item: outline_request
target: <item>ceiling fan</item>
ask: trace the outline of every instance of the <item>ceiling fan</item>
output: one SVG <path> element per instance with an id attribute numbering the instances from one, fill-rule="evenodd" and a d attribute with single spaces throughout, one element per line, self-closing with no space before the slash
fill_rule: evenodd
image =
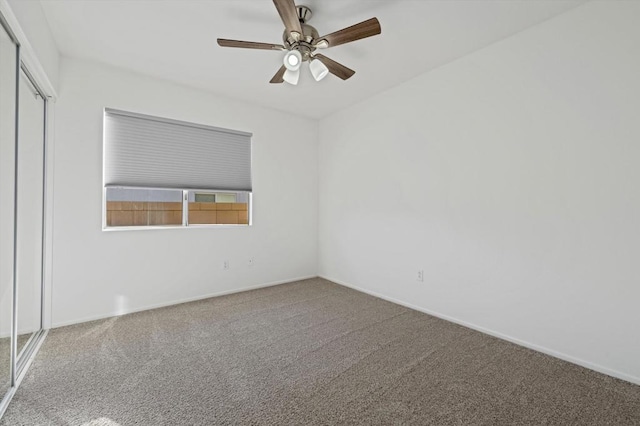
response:
<path id="1" fill-rule="evenodd" d="M 286 51 L 283 61 L 283 65 L 273 77 L 269 83 L 281 83 L 286 82 L 294 85 L 298 83 L 302 62 L 309 62 L 310 70 L 315 80 L 319 81 L 331 73 L 345 81 L 354 75 L 355 71 L 316 52 L 317 49 L 323 49 L 340 45 L 376 35 L 381 34 L 381 27 L 377 18 L 372 18 L 363 22 L 321 37 L 316 29 L 307 23 L 312 15 L 312 11 L 306 6 L 296 6 L 293 0 L 273 0 L 277 10 L 285 26 L 282 45 L 276 44 L 233 40 L 217 38 L 219 46 L 226 47 Z"/>

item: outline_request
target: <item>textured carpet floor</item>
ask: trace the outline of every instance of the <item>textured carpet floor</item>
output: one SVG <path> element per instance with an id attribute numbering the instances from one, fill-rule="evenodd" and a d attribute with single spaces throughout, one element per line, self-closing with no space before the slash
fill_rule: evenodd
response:
<path id="1" fill-rule="evenodd" d="M 559 360 L 465 328 L 322 280 L 313 279 L 52 330 L 2 421 L 1 425 L 194 425 L 261 424 L 268 425 L 339 424 L 492 425 L 496 424 L 619 425 L 640 424 L 640 387 Z"/>

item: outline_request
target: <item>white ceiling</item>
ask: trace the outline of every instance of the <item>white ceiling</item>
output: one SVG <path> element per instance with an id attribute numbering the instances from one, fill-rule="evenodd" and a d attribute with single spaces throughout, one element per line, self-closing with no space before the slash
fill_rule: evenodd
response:
<path id="1" fill-rule="evenodd" d="M 298 86 L 268 84 L 282 63 L 282 52 L 273 51 L 221 48 L 215 43 L 218 37 L 280 44 L 284 27 L 271 0 L 94 0 L 90 1 L 58 0 L 41 2 L 56 42 L 63 55 L 93 60 L 257 104 L 313 118 L 319 118 L 360 101 L 420 74 L 433 69 L 532 26 L 581 4 L 585 0 L 469 0 L 389 0 L 299 0 L 313 9 L 314 15 L 310 22 L 323 35 L 376 16 L 381 22 L 382 35 L 325 50 L 325 55 L 355 70 L 355 76 L 345 82 L 331 75 L 317 84 L 307 72 L 303 72 Z"/>

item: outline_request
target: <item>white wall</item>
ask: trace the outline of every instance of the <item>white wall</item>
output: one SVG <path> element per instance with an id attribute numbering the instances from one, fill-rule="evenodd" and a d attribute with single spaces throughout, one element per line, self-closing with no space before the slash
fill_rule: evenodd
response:
<path id="1" fill-rule="evenodd" d="M 30 0 L 7 0 L 12 12 L 18 20 L 21 30 L 26 37 L 20 43 L 28 43 L 29 49 L 23 51 L 23 55 L 27 56 L 27 62 L 36 58 L 50 82 L 55 91 L 58 85 L 59 62 L 60 56 L 49 26 L 48 22 L 44 14 L 40 1 Z M 43 82 L 39 82 L 41 85 L 46 86 Z M 32 55 L 36 57 L 31 58 Z"/>
<path id="2" fill-rule="evenodd" d="M 245 288 L 317 275 L 317 122 L 211 95 L 204 92 L 97 64 L 62 57 L 61 61 L 59 95 L 56 105 L 53 260 L 53 326 L 72 323 Z M 111 231 L 102 232 L 102 120 L 104 107 L 114 108 L 244 131 L 253 132 L 253 227 Z M 230 260 L 230 270 L 222 270 L 223 260 Z M 249 257 L 256 259 L 253 267 L 248 266 Z"/>
<path id="3" fill-rule="evenodd" d="M 429 311 L 640 384 L 640 285 L 638 263 L 640 256 L 640 119 L 640 54 L 640 2 L 592 2 L 320 121 L 319 266 L 321 276 Z M 416 282 L 417 270 L 424 270 L 424 282 Z"/>

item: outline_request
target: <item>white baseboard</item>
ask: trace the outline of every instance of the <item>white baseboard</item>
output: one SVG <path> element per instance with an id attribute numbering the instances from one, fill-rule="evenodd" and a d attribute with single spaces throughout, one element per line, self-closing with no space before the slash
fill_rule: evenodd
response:
<path id="1" fill-rule="evenodd" d="M 321 278 L 366 294 L 421 312 L 458 324 L 463 326 L 516 344 L 554 357 L 610 376 L 635 384 L 640 385 L 640 378 L 581 359 L 535 344 L 480 326 L 425 308 L 369 290 L 326 276 L 320 275 Z"/>
<path id="2" fill-rule="evenodd" d="M 265 283 L 257 285 L 207 294 L 189 298 L 175 300 L 146 306 L 125 311 L 125 312 L 112 313 L 87 317 L 73 320 L 53 323 L 51 328 L 56 328 L 104 319 L 115 317 L 148 310 L 170 306 L 221 296 L 238 293 L 246 291 L 274 286 L 287 283 L 309 279 L 313 278 L 317 278 L 317 275 L 312 275 Z"/>

